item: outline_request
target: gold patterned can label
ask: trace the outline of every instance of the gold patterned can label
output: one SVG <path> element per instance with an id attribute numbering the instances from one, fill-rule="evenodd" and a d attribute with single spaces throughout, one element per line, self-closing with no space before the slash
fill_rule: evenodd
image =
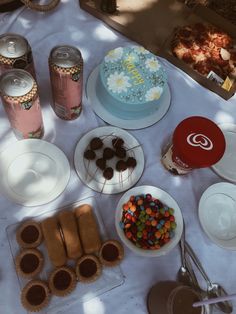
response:
<path id="1" fill-rule="evenodd" d="M 82 110 L 82 99 L 83 77 L 83 61 L 82 56 L 80 52 L 77 48 L 70 46 L 58 46 L 53 48 L 50 54 L 49 59 L 49 67 L 52 91 L 53 99 L 53 109 L 57 116 L 65 120 L 73 120 L 79 117 Z"/>
<path id="2" fill-rule="evenodd" d="M 41 108 L 36 83 L 32 76 L 27 72 L 23 70 L 17 69 L 13 69 L 6 72 L 0 77 L 0 92 L 4 108 L 12 128 L 15 134 L 18 139 L 37 138 L 42 138 L 44 133 L 44 129 Z"/>

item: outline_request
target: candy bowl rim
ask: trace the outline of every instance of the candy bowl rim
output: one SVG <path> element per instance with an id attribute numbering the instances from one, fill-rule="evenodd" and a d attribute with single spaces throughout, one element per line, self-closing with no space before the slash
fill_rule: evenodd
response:
<path id="1" fill-rule="evenodd" d="M 142 186 L 137 186 L 129 190 L 123 194 L 118 203 L 116 208 L 115 219 L 115 227 L 121 241 L 132 251 L 138 255 L 142 256 L 151 257 L 157 257 L 165 255 L 171 251 L 178 243 L 181 237 L 183 230 L 183 219 L 181 211 L 177 203 L 173 197 L 165 191 L 157 187 L 153 186 L 144 185 Z M 162 202 L 168 206 L 174 209 L 174 215 L 176 220 L 176 224 L 175 235 L 171 240 L 159 249 L 155 250 L 148 250 L 139 248 L 128 239 L 126 237 L 123 230 L 121 229 L 120 224 L 122 212 L 123 211 L 122 206 L 132 195 L 144 194 L 148 194 L 148 193 L 157 198 Z"/>

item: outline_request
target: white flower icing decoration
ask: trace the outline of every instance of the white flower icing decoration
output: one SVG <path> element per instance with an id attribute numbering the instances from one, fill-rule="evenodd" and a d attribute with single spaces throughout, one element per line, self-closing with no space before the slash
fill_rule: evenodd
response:
<path id="1" fill-rule="evenodd" d="M 145 54 L 149 54 L 150 52 L 143 47 L 141 46 L 132 46 L 134 50 L 136 53 Z"/>
<path id="2" fill-rule="evenodd" d="M 123 54 L 123 48 L 120 47 L 109 51 L 105 57 L 105 62 L 111 62 L 118 61 L 120 58 L 121 60 L 121 58 Z"/>
<path id="3" fill-rule="evenodd" d="M 149 58 L 145 61 L 145 65 L 148 70 L 149 68 L 149 71 L 153 72 L 157 71 L 160 67 L 160 65 L 157 59 L 153 58 Z"/>
<path id="4" fill-rule="evenodd" d="M 119 72 L 115 72 L 115 73 L 110 75 L 107 79 L 107 81 L 108 89 L 115 93 L 127 92 L 127 89 L 132 86 L 131 85 L 129 82 L 129 78 L 130 77 L 126 76 L 124 72 L 118 73 Z"/>
<path id="5" fill-rule="evenodd" d="M 158 86 L 154 87 L 153 87 L 146 92 L 145 99 L 148 101 L 158 100 L 162 94 L 163 90 L 163 88 Z"/>

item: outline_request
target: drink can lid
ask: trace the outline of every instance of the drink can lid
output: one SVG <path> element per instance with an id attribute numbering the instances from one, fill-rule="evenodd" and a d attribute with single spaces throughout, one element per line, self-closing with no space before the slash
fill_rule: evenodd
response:
<path id="1" fill-rule="evenodd" d="M 7 58 L 17 58 L 22 56 L 28 52 L 29 46 L 27 40 L 23 37 L 17 34 L 9 33 L 0 36 L 0 55 Z"/>
<path id="2" fill-rule="evenodd" d="M 182 121 L 176 128 L 173 135 L 173 152 L 175 156 L 177 156 L 185 163 L 190 167 L 193 168 L 209 167 L 219 161 L 222 157 L 224 153 L 226 144 L 224 135 L 220 128 L 211 120 L 201 116 L 192 116 Z"/>
<path id="3" fill-rule="evenodd" d="M 49 60 L 51 63 L 63 68 L 70 68 L 74 66 L 76 66 L 81 63 L 82 57 L 80 52 L 76 47 L 65 45 L 63 46 L 57 46 L 55 47 L 51 50 Z"/>
<path id="4" fill-rule="evenodd" d="M 27 71 L 19 69 L 13 69 L 8 71 L 1 75 L 0 80 L 0 92 L 3 96 L 16 97 L 24 96 L 25 95 L 31 91 L 35 82 L 32 76 Z"/>

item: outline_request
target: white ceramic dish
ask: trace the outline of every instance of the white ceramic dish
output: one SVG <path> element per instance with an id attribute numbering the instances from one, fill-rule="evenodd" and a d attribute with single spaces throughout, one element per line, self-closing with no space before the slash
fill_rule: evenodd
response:
<path id="1" fill-rule="evenodd" d="M 168 110 L 170 106 L 171 102 L 171 95 L 169 87 L 168 87 L 163 95 L 163 99 L 158 110 L 153 114 L 147 117 L 141 118 L 137 120 L 126 120 L 118 118 L 114 116 L 108 111 L 104 107 L 99 100 L 96 95 L 96 83 L 99 71 L 99 66 L 97 66 L 91 73 L 88 78 L 86 86 L 86 95 L 90 102 L 92 108 L 97 115 L 106 122 L 110 124 L 121 128 L 128 129 L 140 129 L 145 128 L 154 124 L 164 117 Z"/>
<path id="2" fill-rule="evenodd" d="M 119 236 L 123 243 L 131 250 L 138 255 L 149 257 L 156 257 L 160 256 L 165 255 L 171 251 L 175 247 L 179 241 L 181 237 L 183 229 L 183 220 L 181 211 L 177 203 L 168 193 L 161 189 L 153 186 L 139 186 L 131 189 L 124 194 L 119 201 L 117 207 L 116 206 L 115 223 L 116 229 Z M 130 196 L 142 194 L 146 194 L 150 193 L 153 197 L 157 198 L 162 202 L 168 206 L 174 209 L 174 214 L 177 226 L 175 230 L 175 234 L 173 238 L 167 243 L 158 250 L 147 250 L 139 248 L 132 243 L 132 242 L 127 239 L 122 228 L 120 227 L 120 223 L 123 210 L 121 206 L 129 200 Z"/>
<path id="3" fill-rule="evenodd" d="M 236 125 L 234 124 L 221 124 L 219 126 L 223 132 L 225 137 L 226 143 L 226 148 L 225 152 L 223 156 L 219 162 L 212 166 L 213 170 L 220 176 L 225 179 L 230 181 L 236 183 Z"/>
<path id="4" fill-rule="evenodd" d="M 1 193 L 14 202 L 26 206 L 37 206 L 47 203 L 51 201 L 61 194 L 67 185 L 70 177 L 70 166 L 67 158 L 63 152 L 56 146 L 43 140 L 35 139 L 26 139 L 17 142 L 13 145 L 5 150 L 0 155 L 0 174 L 1 172 L 0 187 Z"/>
<path id="5" fill-rule="evenodd" d="M 223 248 L 231 250 L 236 250 L 236 186 L 231 183 L 221 182 L 223 183 L 218 183 L 211 186 L 202 194 L 199 204 L 199 218 L 201 225 L 203 229 L 207 235 L 214 243 Z"/>
<path id="6" fill-rule="evenodd" d="M 107 126 L 94 129 L 84 135 L 77 144 L 74 155 L 74 163 L 76 171 L 82 182 L 92 189 L 106 194 L 112 194 L 119 193 L 128 189 L 134 185 L 138 181 L 142 174 L 144 167 L 144 156 L 142 148 L 139 143 L 131 134 L 124 130 L 113 126 Z M 95 161 L 88 161 L 82 156 L 87 149 L 90 141 L 93 137 L 98 137 L 102 139 L 105 147 L 112 147 L 111 142 L 114 137 L 121 137 L 125 143 L 125 148 L 129 150 L 127 154 L 137 160 L 137 166 L 132 170 L 127 170 L 121 173 L 114 171 L 114 177 L 110 180 L 105 180 L 100 169 L 97 168 Z M 108 166 L 112 166 L 113 170 L 118 159 L 113 159 L 108 162 Z M 96 151 L 97 157 L 95 158 L 101 158 L 103 149 Z"/>

